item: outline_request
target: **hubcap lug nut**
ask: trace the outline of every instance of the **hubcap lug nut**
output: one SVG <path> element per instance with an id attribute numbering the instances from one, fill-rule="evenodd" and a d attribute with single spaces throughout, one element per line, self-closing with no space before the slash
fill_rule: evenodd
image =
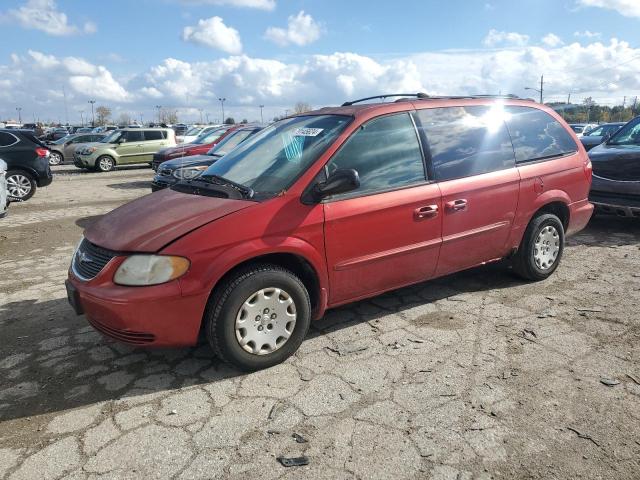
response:
<path id="1" fill-rule="evenodd" d="M 277 317 L 278 316 L 274 313 L 272 314 L 271 315 L 271 319 L 276 319 Z"/>
<path id="2" fill-rule="evenodd" d="M 265 308 L 263 312 L 264 314 L 268 314 L 269 313 L 269 309 L 267 308 Z"/>
<path id="3" fill-rule="evenodd" d="M 261 325 L 259 326 L 258 327 L 258 331 L 262 331 L 263 330 L 263 326 Z"/>

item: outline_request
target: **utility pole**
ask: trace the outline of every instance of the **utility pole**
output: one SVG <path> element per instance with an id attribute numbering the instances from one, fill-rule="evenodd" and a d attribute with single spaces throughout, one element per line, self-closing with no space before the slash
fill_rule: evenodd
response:
<path id="1" fill-rule="evenodd" d="M 81 124 L 83 128 L 84 126 L 84 116 L 83 118 L 84 111 L 79 111 L 81 118 Z"/>
<path id="2" fill-rule="evenodd" d="M 21 127 L 22 123 L 21 118 L 21 113 L 22 107 L 16 107 L 16 111 L 18 112 L 19 119 L 18 117 L 18 122 L 20 125 Z"/>
<path id="3" fill-rule="evenodd" d="M 155 107 L 158 111 L 158 122 L 159 124 L 162 123 L 161 120 L 161 110 L 162 106 L 160 105 L 156 105 Z"/>
<path id="4" fill-rule="evenodd" d="M 200 117 L 200 124 L 203 124 L 203 109 L 199 109 Z"/>
<path id="5" fill-rule="evenodd" d="M 636 109 L 638 97 L 636 96 L 634 99 L 634 101 L 632 107 L 632 116 L 635 116 Z"/>
<path id="6" fill-rule="evenodd" d="M 92 127 L 95 127 L 95 119 L 94 108 L 94 104 L 97 102 L 94 100 L 90 100 L 87 102 L 91 104 L 92 118 Z"/>
<path id="7" fill-rule="evenodd" d="M 66 125 L 69 125 L 68 109 L 67 102 L 66 91 L 64 85 L 62 86 L 63 92 L 64 103 L 65 111 L 65 117 Z"/>
<path id="8" fill-rule="evenodd" d="M 525 90 L 531 90 L 539 93 L 539 97 L 540 103 L 541 105 L 543 102 L 544 82 L 544 77 L 545 76 L 541 75 L 540 82 L 540 87 L 539 89 L 531 87 L 524 87 Z"/>
<path id="9" fill-rule="evenodd" d="M 220 97 L 219 100 L 221 104 L 222 116 L 222 122 L 220 123 L 224 124 L 225 122 L 224 105 L 225 100 L 226 102 L 226 98 L 224 98 Z"/>
<path id="10" fill-rule="evenodd" d="M 623 100 L 622 109 L 620 115 L 620 121 L 622 121 L 624 117 L 624 112 L 626 105 L 626 96 L 624 96 Z"/>
<path id="11" fill-rule="evenodd" d="M 263 111 L 264 105 L 259 105 L 260 109 L 261 119 L 261 124 L 264 123 L 263 116 Z"/>
<path id="12" fill-rule="evenodd" d="M 139 114 L 140 118 L 140 125 L 142 126 L 144 125 L 143 120 L 143 113 L 141 113 Z"/>

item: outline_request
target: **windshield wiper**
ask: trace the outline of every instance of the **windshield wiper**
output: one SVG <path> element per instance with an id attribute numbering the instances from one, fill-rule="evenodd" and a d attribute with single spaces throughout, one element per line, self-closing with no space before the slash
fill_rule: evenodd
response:
<path id="1" fill-rule="evenodd" d="M 252 198 L 254 195 L 254 190 L 246 186 L 232 181 L 224 177 L 218 175 L 212 174 L 206 175 L 201 175 L 198 179 L 217 185 L 230 187 L 238 191 L 243 194 L 246 198 Z"/>

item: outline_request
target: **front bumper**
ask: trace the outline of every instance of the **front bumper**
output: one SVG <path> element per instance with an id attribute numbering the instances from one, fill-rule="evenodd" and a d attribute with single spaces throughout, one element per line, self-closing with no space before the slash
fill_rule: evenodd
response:
<path id="1" fill-rule="evenodd" d="M 76 167 L 81 168 L 95 168 L 96 157 L 92 155 L 81 155 L 76 153 L 73 158 L 73 162 Z"/>
<path id="2" fill-rule="evenodd" d="M 151 183 L 151 188 L 153 192 L 161 190 L 169 187 L 173 185 L 179 181 L 173 176 L 155 175 Z"/>
<path id="3" fill-rule="evenodd" d="M 84 313 L 89 323 L 97 330 L 106 336 L 131 345 L 158 347 L 180 347 L 196 345 L 207 300 L 206 296 L 197 296 L 183 297 L 179 280 L 159 285 L 144 287 L 127 287 L 114 284 L 111 280 L 124 257 L 114 257 L 94 279 L 85 282 L 76 277 L 70 269 L 68 276 L 67 287 L 69 301 L 78 315 Z"/>
<path id="4" fill-rule="evenodd" d="M 611 214 L 623 217 L 631 217 L 640 218 L 640 181 L 622 181 L 607 179 L 594 175 L 591 189 L 589 199 L 596 207 L 596 212 Z"/>

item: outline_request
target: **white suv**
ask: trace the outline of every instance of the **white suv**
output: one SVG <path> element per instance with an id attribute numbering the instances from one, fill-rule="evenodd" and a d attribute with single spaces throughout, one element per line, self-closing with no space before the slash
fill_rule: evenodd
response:
<path id="1" fill-rule="evenodd" d="M 8 207 L 8 199 L 6 179 L 7 165 L 4 160 L 0 159 L 0 218 L 2 218 L 6 215 Z"/>

